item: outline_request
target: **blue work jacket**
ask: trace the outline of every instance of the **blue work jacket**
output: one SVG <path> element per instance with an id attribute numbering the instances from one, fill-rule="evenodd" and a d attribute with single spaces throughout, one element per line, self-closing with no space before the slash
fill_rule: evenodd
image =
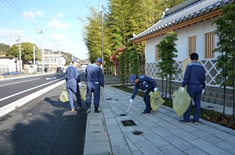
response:
<path id="1" fill-rule="evenodd" d="M 96 84 L 96 83 L 103 87 L 104 85 L 104 76 L 102 68 L 95 63 L 91 64 L 90 64 L 86 67 L 85 74 L 86 72 L 85 77 L 87 78 L 87 82 L 91 82 Z"/>
<path id="2" fill-rule="evenodd" d="M 75 92 L 77 91 L 78 83 L 79 82 L 80 82 L 79 72 L 78 71 L 77 67 L 76 67 L 72 65 L 70 65 L 66 70 L 66 87 L 69 88 L 70 88 Z"/>
<path id="3" fill-rule="evenodd" d="M 201 85 L 202 89 L 205 89 L 205 70 L 203 66 L 201 64 L 197 62 L 193 62 L 189 64 L 188 63 L 184 76 L 184 78 L 182 83 L 182 87 L 185 87 L 187 85 Z"/>
<path id="4" fill-rule="evenodd" d="M 153 91 L 155 87 L 156 89 L 157 85 L 157 84 L 155 80 L 147 76 L 143 75 L 142 75 L 140 76 L 139 77 L 139 82 L 135 84 L 135 87 L 132 94 L 131 99 L 134 99 L 138 91 L 138 89 L 142 90 L 143 91 L 148 90 Z"/>

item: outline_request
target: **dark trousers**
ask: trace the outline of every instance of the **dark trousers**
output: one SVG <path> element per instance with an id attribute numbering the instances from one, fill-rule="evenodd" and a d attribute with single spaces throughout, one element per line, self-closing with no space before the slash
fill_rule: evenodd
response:
<path id="1" fill-rule="evenodd" d="M 71 109 L 75 109 L 74 98 L 74 94 L 76 96 L 77 102 L 77 106 L 83 107 L 82 106 L 81 95 L 80 94 L 79 87 L 77 87 L 77 91 L 72 90 L 74 89 L 68 88 L 67 88 L 69 96 L 69 100 L 71 108 Z"/>
<path id="2" fill-rule="evenodd" d="M 201 99 L 202 87 L 199 85 L 188 85 L 187 91 L 188 91 L 190 97 L 193 99 L 194 103 L 194 115 L 193 120 L 195 121 L 199 121 L 201 110 Z M 192 103 L 191 101 L 189 108 L 187 110 L 184 114 L 184 120 L 186 121 L 190 121 L 190 116 L 192 108 Z"/>
<path id="3" fill-rule="evenodd" d="M 150 97 L 149 93 L 152 91 L 147 89 L 145 93 L 143 98 L 146 106 L 145 111 L 146 112 L 150 112 L 151 108 L 150 101 Z"/>
<path id="4" fill-rule="evenodd" d="M 87 82 L 87 92 L 86 99 L 86 103 L 89 107 L 90 103 L 91 105 L 92 93 L 94 94 L 94 106 L 97 107 L 99 106 L 100 98 L 100 85 L 98 84 L 93 83 L 95 82 Z"/>

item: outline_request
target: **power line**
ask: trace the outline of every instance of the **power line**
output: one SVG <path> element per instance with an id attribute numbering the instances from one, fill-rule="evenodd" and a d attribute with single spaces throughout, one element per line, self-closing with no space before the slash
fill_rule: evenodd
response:
<path id="1" fill-rule="evenodd" d="M 14 1 L 10 0 L 6 1 L 14 8 L 15 8 L 15 10 L 21 17 L 23 13 L 23 10 L 16 5 Z"/>
<path id="2" fill-rule="evenodd" d="M 9 10 L 10 11 L 7 10 L 2 6 L 1 10 L 2 8 L 2 10 L 6 10 L 6 11 L 8 15 L 12 14 L 14 11 L 16 15 L 20 17 L 22 17 L 23 10 L 22 12 L 17 5 L 13 2 L 11 0 L 7 0 L 7 1 L 2 0 L 2 4 L 4 4 Z"/>

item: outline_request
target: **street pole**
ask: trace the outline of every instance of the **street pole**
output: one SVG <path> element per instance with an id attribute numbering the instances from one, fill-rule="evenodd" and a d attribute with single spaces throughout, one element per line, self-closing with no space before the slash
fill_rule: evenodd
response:
<path id="1" fill-rule="evenodd" d="M 22 65 L 21 52 L 21 44 L 19 40 L 19 58 L 20 68 L 20 72 L 22 72 Z"/>
<path id="2" fill-rule="evenodd" d="M 35 67 L 35 45 L 33 45 L 33 63 Z"/>
<path id="3" fill-rule="evenodd" d="M 101 6 L 101 19 L 102 29 L 102 33 L 101 31 L 102 35 L 102 59 L 104 62 L 104 34 L 103 29 L 104 31 L 103 24 L 103 13 L 102 4 Z"/>
<path id="4" fill-rule="evenodd" d="M 38 32 L 41 36 L 41 46 L 42 60 L 42 73 L 44 70 L 44 55 L 43 42 L 43 37 L 42 36 L 44 32 L 43 33 L 42 26 L 39 32 Z"/>
<path id="5" fill-rule="evenodd" d="M 19 35 L 18 38 L 16 41 L 20 43 L 18 43 L 19 51 L 19 70 L 21 73 L 22 69 L 22 65 L 21 54 L 21 39 Z"/>
<path id="6" fill-rule="evenodd" d="M 102 66 L 104 71 L 104 35 L 103 20 L 103 6 L 104 5 L 100 4 L 100 8 L 101 18 L 101 40 L 102 44 L 101 42 L 102 46 L 101 48 L 102 52 L 102 59 L 103 63 Z"/>

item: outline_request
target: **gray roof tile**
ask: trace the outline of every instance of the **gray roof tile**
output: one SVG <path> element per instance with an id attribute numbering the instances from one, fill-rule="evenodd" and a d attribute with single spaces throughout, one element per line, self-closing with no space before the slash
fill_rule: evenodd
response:
<path id="1" fill-rule="evenodd" d="M 165 12 L 165 16 L 161 17 L 163 18 L 158 22 L 146 30 L 139 34 L 133 37 L 131 40 L 134 40 L 148 35 L 154 32 L 156 32 L 166 28 L 180 23 L 199 16 L 213 11 L 223 7 L 226 4 L 235 2 L 235 0 L 188 0 L 185 2 L 180 4 L 175 7 L 171 8 Z"/>

